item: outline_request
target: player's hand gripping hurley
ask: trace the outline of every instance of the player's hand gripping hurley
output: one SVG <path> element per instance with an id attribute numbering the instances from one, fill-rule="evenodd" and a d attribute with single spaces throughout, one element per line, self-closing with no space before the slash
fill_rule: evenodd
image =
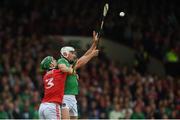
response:
<path id="1" fill-rule="evenodd" d="M 101 23 L 100 29 L 97 35 L 98 35 L 98 38 L 100 38 L 102 34 L 103 27 L 104 23 L 104 20 L 106 16 L 109 9 L 109 4 L 107 2 L 104 6 L 103 13 L 103 17 Z M 99 40 L 98 43 L 99 45 Z"/>

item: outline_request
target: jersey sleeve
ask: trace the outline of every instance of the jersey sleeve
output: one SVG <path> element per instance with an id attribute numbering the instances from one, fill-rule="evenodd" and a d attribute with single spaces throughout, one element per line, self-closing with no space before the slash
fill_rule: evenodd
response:
<path id="1" fill-rule="evenodd" d="M 67 60 L 63 58 L 60 58 L 57 63 L 59 65 L 60 64 L 64 64 L 68 67 L 70 67 L 70 66 Z"/>

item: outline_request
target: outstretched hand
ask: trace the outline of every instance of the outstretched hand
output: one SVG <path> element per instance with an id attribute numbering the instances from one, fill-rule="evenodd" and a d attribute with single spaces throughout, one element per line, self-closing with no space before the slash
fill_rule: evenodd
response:
<path id="1" fill-rule="evenodd" d="M 98 32 L 97 34 L 94 30 L 93 32 L 93 42 L 98 43 L 99 37 L 98 36 Z"/>

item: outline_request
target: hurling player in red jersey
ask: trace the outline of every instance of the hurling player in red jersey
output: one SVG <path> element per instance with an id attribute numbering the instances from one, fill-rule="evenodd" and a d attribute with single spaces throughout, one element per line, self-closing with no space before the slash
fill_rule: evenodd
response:
<path id="1" fill-rule="evenodd" d="M 39 110 L 39 118 L 42 119 L 59 119 L 61 118 L 60 105 L 61 105 L 64 93 L 64 86 L 67 74 L 71 74 L 73 73 L 73 69 L 71 68 L 65 67 L 67 66 L 62 66 L 58 69 L 56 69 L 57 63 L 55 59 L 51 56 L 48 56 L 44 58 L 41 63 L 41 68 L 44 70 L 46 70 L 46 72 L 43 78 L 44 88 L 44 96 L 40 105 Z"/>

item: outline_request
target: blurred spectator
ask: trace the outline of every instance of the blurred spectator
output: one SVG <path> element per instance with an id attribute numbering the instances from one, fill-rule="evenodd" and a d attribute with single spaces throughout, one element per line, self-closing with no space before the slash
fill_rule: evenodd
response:
<path id="1" fill-rule="evenodd" d="M 121 105 L 119 103 L 115 103 L 114 105 L 114 109 L 109 113 L 109 118 L 112 119 L 121 119 L 125 118 L 125 114 L 122 110 Z"/>
<path id="2" fill-rule="evenodd" d="M 147 66 L 149 61 L 149 57 L 147 52 L 145 51 L 143 46 L 141 45 L 138 50 L 137 52 L 136 50 L 135 57 L 135 63 L 134 63 L 136 68 L 140 73 L 144 74 L 147 70 Z"/>
<path id="3" fill-rule="evenodd" d="M 166 61 L 169 62 L 178 62 L 179 60 L 178 55 L 176 51 L 172 49 L 173 50 L 167 51 L 166 56 Z"/>
<path id="4" fill-rule="evenodd" d="M 141 109 L 141 107 L 137 105 L 138 106 L 135 106 L 133 114 L 131 115 L 131 119 L 145 119 L 145 116 Z"/>
<path id="5" fill-rule="evenodd" d="M 130 107 L 130 102 L 128 98 L 125 98 L 124 101 L 124 109 L 121 111 L 124 113 L 125 117 L 123 118 L 127 119 L 131 119 L 130 118 L 133 112 L 131 105 Z"/>
<path id="6" fill-rule="evenodd" d="M 2 103 L 0 103 L 0 118 L 3 119 L 8 119 L 9 117 L 8 118 L 8 114 L 4 109 L 4 105 L 3 107 Z"/>

